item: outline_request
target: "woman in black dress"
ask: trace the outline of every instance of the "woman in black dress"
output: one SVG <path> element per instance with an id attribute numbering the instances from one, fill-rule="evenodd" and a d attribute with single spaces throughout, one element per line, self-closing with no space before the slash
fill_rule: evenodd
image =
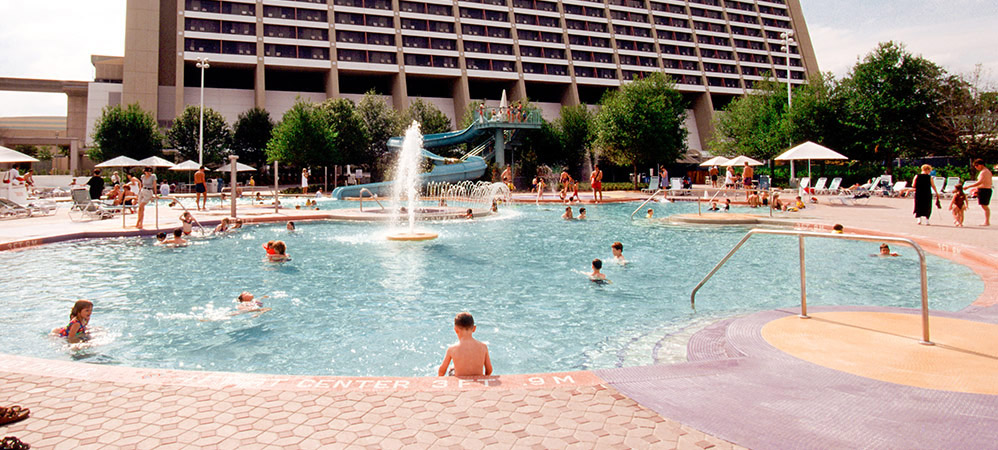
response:
<path id="1" fill-rule="evenodd" d="M 927 225 L 932 212 L 932 195 L 934 191 L 938 202 L 939 195 L 938 191 L 932 180 L 931 174 L 932 167 L 927 164 L 921 166 L 921 173 L 916 175 L 913 179 L 912 184 L 915 190 L 914 201 L 914 214 L 920 226 L 922 223 L 922 218 L 925 217 L 925 224 Z"/>

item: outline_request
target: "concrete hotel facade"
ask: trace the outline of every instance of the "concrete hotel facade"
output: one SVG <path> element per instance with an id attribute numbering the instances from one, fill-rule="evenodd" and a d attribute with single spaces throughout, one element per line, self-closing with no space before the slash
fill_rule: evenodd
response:
<path id="1" fill-rule="evenodd" d="M 195 67 L 198 57 L 211 60 L 205 75 L 205 104 L 221 112 L 231 123 L 239 113 L 258 105 L 279 118 L 298 96 L 316 101 L 340 97 L 356 99 L 372 88 L 398 108 L 405 108 L 411 98 L 423 98 L 455 119 L 473 99 L 496 103 L 505 88 L 511 100 L 527 99 L 540 106 L 548 119 L 556 117 L 561 105 L 596 104 L 606 89 L 614 89 L 636 76 L 658 71 L 671 75 L 692 106 L 687 123 L 691 148 L 700 149 L 710 135 L 713 112 L 747 90 L 768 71 L 785 83 L 787 60 L 780 34 L 793 29 L 797 43 L 789 56 L 793 84 L 819 71 L 798 0 L 222 0 L 127 0 L 125 58 L 93 58 L 98 73 L 88 92 L 88 130 L 104 105 L 137 102 L 166 125 L 187 106 L 199 104 L 200 69 Z"/>

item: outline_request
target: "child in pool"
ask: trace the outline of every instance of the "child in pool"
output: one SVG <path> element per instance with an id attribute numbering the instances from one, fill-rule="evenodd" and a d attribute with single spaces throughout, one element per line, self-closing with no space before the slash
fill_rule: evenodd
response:
<path id="1" fill-rule="evenodd" d="M 628 261 L 623 257 L 622 252 L 623 246 L 621 242 L 617 241 L 612 244 L 611 248 L 614 260 L 617 264 L 624 265 Z"/>
<path id="2" fill-rule="evenodd" d="M 602 262 L 599 258 L 592 260 L 592 272 L 589 276 L 591 281 L 598 282 L 606 282 L 606 276 L 601 271 L 602 266 Z"/>
<path id="3" fill-rule="evenodd" d="M 276 254 L 276 252 L 273 248 L 275 241 L 271 240 L 264 244 L 263 243 L 263 248 L 268 256 Z"/>
<path id="4" fill-rule="evenodd" d="M 154 245 L 161 245 L 165 244 L 166 239 L 167 235 L 163 232 L 160 232 L 156 234 L 157 241 Z"/>
<path id="5" fill-rule="evenodd" d="M 646 219 L 650 219 L 653 218 L 654 213 L 653 209 L 649 208 L 646 213 Z"/>
<path id="6" fill-rule="evenodd" d="M 255 299 L 254 295 L 247 291 L 243 291 L 237 298 L 237 311 L 236 311 L 230 315 L 236 315 L 244 313 L 255 312 L 259 314 L 253 316 L 256 317 L 264 312 L 270 311 L 272 309 L 270 308 L 263 307 L 263 302 Z"/>
<path id="7" fill-rule="evenodd" d="M 186 235 L 190 235 L 192 233 L 194 220 L 193 216 L 188 212 L 185 211 L 180 217 L 180 220 L 182 224 L 183 233 Z"/>
<path id="8" fill-rule="evenodd" d="M 273 243 L 272 249 L 274 250 L 274 254 L 268 254 L 268 260 L 272 262 L 281 262 L 286 261 L 290 259 L 289 255 L 286 254 L 286 244 L 282 241 L 278 240 Z"/>
<path id="9" fill-rule="evenodd" d="M 173 232 L 173 239 L 164 242 L 164 244 L 174 246 L 185 246 L 190 242 L 182 238 L 183 232 L 181 228 L 176 228 Z"/>
<path id="10" fill-rule="evenodd" d="M 229 227 L 230 221 L 228 217 L 226 217 L 222 219 L 220 223 L 214 230 L 215 233 L 223 233 L 229 231 Z"/>
<path id="11" fill-rule="evenodd" d="M 443 376 L 447 374 L 447 370 L 453 359 L 454 367 L 451 375 L 462 376 L 491 375 L 493 370 L 488 351 L 487 345 L 473 338 L 473 333 L 477 330 L 471 313 L 463 312 L 456 315 L 454 321 L 454 330 L 459 339 L 458 343 L 451 346 L 447 349 L 443 362 L 438 370 L 438 376 Z"/>
<path id="12" fill-rule="evenodd" d="M 295 225 L 293 221 L 289 221 L 286 226 L 286 229 L 289 231 L 295 231 L 296 229 Z"/>
<path id="13" fill-rule="evenodd" d="M 880 246 L 879 250 L 880 250 L 878 255 L 876 256 L 885 257 L 896 257 L 900 255 L 897 253 L 891 252 L 889 247 L 887 243 L 882 243 Z"/>
<path id="14" fill-rule="evenodd" d="M 574 219 L 572 210 L 573 209 L 569 206 L 565 208 L 565 213 L 560 217 L 565 220 L 572 220 Z"/>
<path id="15" fill-rule="evenodd" d="M 86 328 L 90 319 L 93 307 L 92 301 L 84 300 L 78 300 L 74 305 L 71 311 L 69 324 L 65 327 L 54 329 L 52 332 L 66 338 L 70 344 L 78 343 L 88 338 L 87 332 Z"/>
<path id="16" fill-rule="evenodd" d="M 471 208 L 467 209 L 465 216 L 465 218 L 469 220 L 473 220 L 473 212 Z"/>
<path id="17" fill-rule="evenodd" d="M 585 220 L 586 218 L 586 209 L 585 207 L 581 207 L 579 210 L 579 214 L 577 218 L 577 220 Z"/>

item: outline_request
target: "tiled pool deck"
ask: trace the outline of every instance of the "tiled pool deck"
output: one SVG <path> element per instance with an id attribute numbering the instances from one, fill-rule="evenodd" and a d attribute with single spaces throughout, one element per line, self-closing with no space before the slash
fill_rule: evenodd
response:
<path id="1" fill-rule="evenodd" d="M 993 448 L 998 437 L 998 396 L 971 392 L 995 392 L 958 388 L 973 381 L 958 380 L 946 388 L 913 387 L 940 353 L 967 367 L 988 367 L 998 361 L 998 344 L 969 345 L 961 331 L 940 326 L 933 336 L 936 347 L 919 347 L 916 337 L 883 331 L 876 337 L 920 348 L 914 356 L 902 358 L 900 375 L 888 382 L 828 367 L 850 363 L 850 350 L 840 350 L 837 362 L 819 361 L 792 348 L 803 331 L 791 328 L 777 333 L 762 333 L 764 328 L 797 313 L 790 309 L 762 312 L 719 322 L 694 335 L 689 344 L 689 363 L 557 374 L 511 375 L 474 379 L 442 378 L 363 378 L 284 376 L 139 369 L 53 361 L 6 355 L 0 356 L 0 406 L 19 404 L 32 410 L 30 419 L 0 427 L 0 436 L 16 436 L 36 448 L 431 448 L 910 448 Z M 869 206 L 845 207 L 819 206 L 789 220 L 799 227 L 823 229 L 834 223 L 844 223 L 847 232 L 879 233 L 913 238 L 928 251 L 972 266 L 985 282 L 985 291 L 971 306 L 958 313 L 935 313 L 931 316 L 982 323 L 977 328 L 998 326 L 998 228 L 915 226 L 907 200 L 873 199 Z M 71 224 L 64 216 L 0 222 L 0 248 L 9 249 L 35 245 L 65 236 L 82 237 L 121 232 L 121 220 Z M 844 339 L 849 332 L 867 331 L 865 322 L 850 323 L 849 318 L 883 313 L 918 314 L 914 311 L 866 307 L 812 308 L 821 329 L 805 327 L 810 339 Z M 288 220 L 292 216 L 240 210 L 257 219 Z M 982 221 L 980 209 L 972 204 L 967 224 Z M 314 213 L 291 211 L 299 221 Z M 892 351 L 888 344 L 867 351 Z"/>

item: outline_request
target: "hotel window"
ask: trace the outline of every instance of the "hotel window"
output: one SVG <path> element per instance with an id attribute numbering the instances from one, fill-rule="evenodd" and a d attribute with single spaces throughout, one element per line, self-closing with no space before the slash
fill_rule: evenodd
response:
<path id="1" fill-rule="evenodd" d="M 458 63 L 457 58 L 446 56 L 433 56 L 433 66 L 443 68 L 456 68 Z"/>
<path id="2" fill-rule="evenodd" d="M 365 15 L 365 24 L 369 26 L 385 28 L 390 28 L 394 27 L 393 18 L 384 16 L 370 15 Z"/>
<path id="3" fill-rule="evenodd" d="M 345 49 L 339 49 L 337 52 L 337 58 L 339 61 L 358 62 L 366 62 L 366 52 L 357 50 Z"/>
<path id="4" fill-rule="evenodd" d="M 439 5 L 433 4 L 427 4 L 427 13 L 434 15 L 451 16 L 452 14 L 452 7 L 448 6 Z"/>
<path id="5" fill-rule="evenodd" d="M 395 46 L 395 36 L 393 35 L 374 33 L 366 33 L 367 41 L 368 45 L 374 45 Z"/>
<path id="6" fill-rule="evenodd" d="M 597 77 L 605 79 L 617 79 L 616 71 L 614 69 L 596 68 Z"/>
<path id="7" fill-rule="evenodd" d="M 515 67 L 514 62 L 510 61 L 498 60 L 494 60 L 492 63 L 492 70 L 497 71 L 507 72 L 511 72 L 515 71 Z"/>
<path id="8" fill-rule="evenodd" d="M 585 77 L 590 78 L 595 77 L 595 70 L 590 67 L 585 67 L 575 66 L 574 69 L 575 76 L 580 77 Z"/>
<path id="9" fill-rule="evenodd" d="M 483 53 L 487 53 L 487 44 L 483 42 L 471 41 L 464 41 L 464 52 Z"/>
<path id="10" fill-rule="evenodd" d="M 194 39 L 185 39 L 185 50 L 195 52 L 215 53 L 219 53 L 219 41 L 214 40 Z"/>
<path id="11" fill-rule="evenodd" d="M 298 50 L 298 59 L 304 59 L 329 60 L 329 48 L 309 47 L 301 46 Z"/>
<path id="12" fill-rule="evenodd" d="M 364 43 L 364 33 L 349 31 L 341 31 L 336 31 L 336 38 L 337 42 L 356 43 Z"/>
<path id="13" fill-rule="evenodd" d="M 297 19 L 299 20 L 319 22 L 327 22 L 327 12 L 308 9 L 297 9 Z"/>
<path id="14" fill-rule="evenodd" d="M 296 36 L 294 27 L 287 26 L 264 24 L 264 35 L 269 37 L 288 38 L 295 38 Z"/>
<path id="15" fill-rule="evenodd" d="M 487 32 L 488 36 L 496 38 L 506 38 L 506 39 L 510 38 L 510 31 L 508 28 L 494 27 L 488 27 Z"/>
<path id="16" fill-rule="evenodd" d="M 403 47 L 429 49 L 429 39 L 425 37 L 407 36 L 403 36 Z"/>
<path id="17" fill-rule="evenodd" d="M 405 54 L 404 59 L 405 65 L 414 66 L 432 66 L 431 59 L 430 55 L 425 55 Z"/>
<path id="18" fill-rule="evenodd" d="M 192 19 L 185 19 L 185 31 L 207 32 L 211 32 L 215 33 L 219 32 L 220 26 L 218 21 L 214 20 Z"/>
<path id="19" fill-rule="evenodd" d="M 225 2 L 221 2 L 221 12 L 226 14 L 230 14 L 250 16 L 255 16 L 255 5 L 251 4 Z"/>
<path id="20" fill-rule="evenodd" d="M 493 54 L 508 55 L 512 54 L 513 49 L 511 45 L 505 44 L 493 43 L 489 45 L 489 52 Z"/>
<path id="21" fill-rule="evenodd" d="M 382 64 L 396 64 L 396 52 L 389 52 L 371 51 L 368 52 L 369 58 L 369 63 Z"/>
<path id="22" fill-rule="evenodd" d="M 313 40 L 328 40 L 328 31 L 323 29 L 319 29 L 299 27 L 298 30 L 298 35 L 300 39 Z"/>
<path id="23" fill-rule="evenodd" d="M 253 43 L 222 41 L 222 54 L 245 55 L 256 55 L 256 45 Z"/>
<path id="24" fill-rule="evenodd" d="M 339 24 L 360 25 L 364 25 L 364 18 L 362 14 L 346 13 L 340 12 L 336 12 L 334 18 L 335 16 L 335 22 Z"/>
<path id="25" fill-rule="evenodd" d="M 250 35 L 255 34 L 255 24 L 246 23 L 242 22 L 234 22 L 222 21 L 222 32 L 227 34 Z"/>
<path id="26" fill-rule="evenodd" d="M 459 8 L 460 17 L 465 18 L 476 19 L 480 20 L 484 18 L 484 14 L 483 10 L 461 7 L 463 8 Z"/>
<path id="27" fill-rule="evenodd" d="M 295 13 L 293 8 L 285 8 L 269 6 L 264 6 L 264 16 L 270 18 L 295 19 Z"/>
<path id="28" fill-rule="evenodd" d="M 185 9 L 191 11 L 197 11 L 217 13 L 220 11 L 220 2 L 216 1 L 204 0 L 186 0 Z"/>
<path id="29" fill-rule="evenodd" d="M 272 44 L 265 44 L 264 49 L 264 55 L 272 57 L 297 58 L 297 49 L 295 46 Z"/>

